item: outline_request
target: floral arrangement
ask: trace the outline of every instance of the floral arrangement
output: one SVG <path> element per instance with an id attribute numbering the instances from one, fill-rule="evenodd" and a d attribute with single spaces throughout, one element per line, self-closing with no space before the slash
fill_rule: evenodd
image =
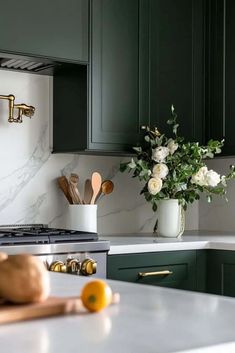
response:
<path id="1" fill-rule="evenodd" d="M 213 158 L 215 154 L 220 154 L 224 141 L 210 140 L 206 146 L 200 146 L 198 142 L 185 142 L 183 137 L 178 136 L 177 132 L 179 125 L 177 122 L 177 116 L 172 105 L 171 110 L 172 118 L 166 122 L 172 126 L 173 137 L 169 138 L 159 132 L 156 127 L 153 131 L 147 126 L 144 145 L 133 148 L 137 156 L 135 161 L 133 157 L 128 163 L 121 163 L 120 168 L 122 172 L 126 170 L 133 172 L 133 177 L 137 177 L 145 183 L 140 193 L 144 195 L 146 200 L 152 204 L 153 211 L 157 211 L 157 201 L 163 199 L 177 199 L 186 211 L 187 204 L 199 199 L 201 191 L 206 193 L 208 202 L 211 202 L 213 194 L 225 196 L 226 192 L 227 181 L 235 177 L 235 166 L 232 165 L 227 175 L 220 176 L 216 171 L 208 169 L 205 163 L 205 158 Z"/>

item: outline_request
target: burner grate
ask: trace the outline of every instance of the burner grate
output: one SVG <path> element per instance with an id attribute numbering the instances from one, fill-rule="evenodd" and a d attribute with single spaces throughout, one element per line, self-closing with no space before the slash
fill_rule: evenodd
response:
<path id="1" fill-rule="evenodd" d="M 39 225 L 28 226 L 22 225 L 19 227 L 8 228 L 5 226 L 0 229 L 0 245 L 12 245 L 16 244 L 20 245 L 29 244 L 44 244 L 67 243 L 71 243 L 89 241 L 97 241 L 98 237 L 97 233 L 84 232 L 75 230 L 60 229 L 54 228 L 50 228 Z"/>

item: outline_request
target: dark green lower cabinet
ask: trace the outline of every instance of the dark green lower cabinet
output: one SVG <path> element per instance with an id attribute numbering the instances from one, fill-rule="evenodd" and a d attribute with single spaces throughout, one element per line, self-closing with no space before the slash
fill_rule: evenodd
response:
<path id="1" fill-rule="evenodd" d="M 235 251 L 213 250 L 189 250 L 185 251 L 175 251 L 148 253 L 133 254 L 111 255 L 108 256 L 108 278 L 111 279 L 143 284 L 154 285 L 190 290 L 235 297 Z"/>
<path id="2" fill-rule="evenodd" d="M 210 293 L 219 294 L 229 296 L 235 296 L 235 251 L 213 250 L 208 250 L 207 259 L 207 291 Z"/>
<path id="3" fill-rule="evenodd" d="M 108 278 L 112 279 L 144 284 L 191 290 L 196 290 L 197 283 L 196 266 L 196 251 L 172 251 L 170 252 L 146 253 L 134 254 L 112 255 L 108 255 Z"/>

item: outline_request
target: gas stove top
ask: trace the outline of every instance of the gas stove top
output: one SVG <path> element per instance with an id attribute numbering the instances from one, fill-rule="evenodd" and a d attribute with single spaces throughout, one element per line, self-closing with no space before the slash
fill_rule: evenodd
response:
<path id="1" fill-rule="evenodd" d="M 0 246 L 5 245 L 43 244 L 73 243 L 88 241 L 97 241 L 98 237 L 97 233 L 88 232 L 73 230 L 51 228 L 40 225 L 28 226 L 6 227 L 0 227 Z"/>

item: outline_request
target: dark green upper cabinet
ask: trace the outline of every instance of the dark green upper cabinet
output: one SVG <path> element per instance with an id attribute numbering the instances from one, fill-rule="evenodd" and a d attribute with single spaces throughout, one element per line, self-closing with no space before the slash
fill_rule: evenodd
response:
<path id="1" fill-rule="evenodd" d="M 146 40 L 145 35 L 145 24 L 142 15 L 142 9 L 145 0 L 93 0 L 91 3 L 91 51 L 90 94 L 91 99 L 90 110 L 90 129 L 89 150 L 123 151 L 128 150 L 138 142 L 140 135 L 140 125 L 147 123 L 148 114 L 146 102 L 147 100 L 147 83 L 142 78 L 145 67 L 143 47 Z"/>
<path id="2" fill-rule="evenodd" d="M 225 145 L 222 151 L 224 155 L 235 155 L 235 142 L 234 138 L 235 130 L 235 108 L 234 104 L 235 88 L 235 69 L 234 65 L 235 57 L 235 2 L 232 0 L 209 0 L 208 3 L 208 60 L 207 64 L 208 80 L 208 87 L 206 100 L 207 120 L 207 139 L 211 138 L 218 139 L 225 138 Z"/>
<path id="3" fill-rule="evenodd" d="M 2 0 L 0 14 L 0 52 L 29 55 L 32 56 L 40 56 L 52 58 L 57 58 L 66 61 L 88 61 L 88 0 L 71 0 L 67 1 L 63 0 L 52 1 L 42 0 L 38 1 L 24 0 L 9 2 Z"/>
<path id="4" fill-rule="evenodd" d="M 168 132 L 166 122 L 170 116 L 170 112 L 171 104 L 173 104 L 178 115 L 178 120 L 180 124 L 179 134 L 185 137 L 186 140 L 203 142 L 204 126 L 204 92 L 205 88 L 204 79 L 205 61 L 204 57 L 205 53 L 204 41 L 205 31 L 205 0 L 149 0 L 149 69 L 150 87 L 149 96 L 149 109 L 150 125 L 158 127 L 161 132 Z"/>
<path id="5" fill-rule="evenodd" d="M 179 115 L 179 120 L 181 127 L 180 133 L 188 140 L 203 141 L 204 107 L 204 37 L 205 33 L 204 22 L 205 11 L 204 0 L 146 0 L 142 1 L 132 0 L 93 0 L 92 6 L 91 76 L 91 102 L 90 149 L 130 150 L 130 146 L 136 145 L 140 137 L 140 125 L 156 126 L 162 131 L 167 131 L 166 122 L 170 115 L 170 109 L 172 102 Z"/>
<path id="6" fill-rule="evenodd" d="M 120 154 L 128 152 L 133 152 L 132 148 L 144 137 L 140 128 L 147 125 L 158 127 L 161 132 L 169 133 L 166 122 L 170 116 L 171 104 L 174 104 L 179 117 L 180 129 L 179 133 L 187 140 L 203 142 L 205 107 L 204 101 L 205 89 L 205 17 L 206 11 L 205 0 L 90 0 L 90 53 L 88 71 L 88 103 L 87 116 L 70 111 L 65 120 L 60 111 L 66 112 L 59 88 L 57 99 L 62 105 L 54 118 L 54 152 L 70 152 L 111 153 Z M 69 82 L 62 72 L 53 84 L 61 88 L 61 82 L 66 79 L 67 90 L 63 89 L 63 97 L 69 90 Z M 76 134 L 77 138 L 65 140 L 64 134 L 69 137 Z M 80 101 L 80 97 L 74 94 L 75 101 Z M 58 124 L 58 115 L 62 115 Z"/>

